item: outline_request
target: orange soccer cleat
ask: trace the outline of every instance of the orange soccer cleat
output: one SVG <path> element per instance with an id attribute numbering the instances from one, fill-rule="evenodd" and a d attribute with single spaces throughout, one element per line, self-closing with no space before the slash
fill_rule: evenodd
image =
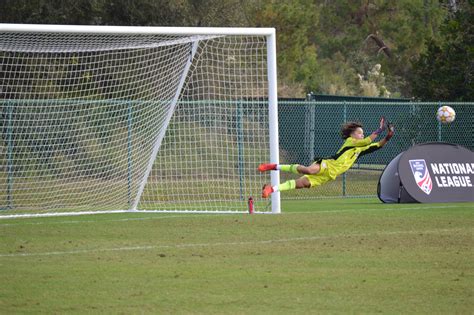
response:
<path id="1" fill-rule="evenodd" d="M 274 191 L 271 185 L 267 184 L 265 184 L 262 189 L 262 198 L 267 198 L 271 195 L 270 194 L 274 192 Z"/>
<path id="2" fill-rule="evenodd" d="M 258 168 L 259 171 L 262 172 L 273 170 L 277 170 L 277 164 L 273 163 L 264 163 L 259 165 Z"/>

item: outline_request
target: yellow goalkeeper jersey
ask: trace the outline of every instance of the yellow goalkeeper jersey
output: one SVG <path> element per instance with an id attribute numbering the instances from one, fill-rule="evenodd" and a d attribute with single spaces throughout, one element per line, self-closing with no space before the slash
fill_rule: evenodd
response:
<path id="1" fill-rule="evenodd" d="M 328 170 L 328 174 L 333 180 L 337 176 L 347 171 L 356 161 L 360 156 L 373 152 L 381 148 L 379 142 L 372 143 L 372 139 L 369 137 L 359 140 L 349 137 L 344 143 L 334 156 L 316 161 L 320 163 L 326 163 L 325 168 L 326 166 Z"/>

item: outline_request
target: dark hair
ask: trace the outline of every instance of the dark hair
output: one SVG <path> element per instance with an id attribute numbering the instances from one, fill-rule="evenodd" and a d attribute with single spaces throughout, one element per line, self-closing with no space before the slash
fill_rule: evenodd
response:
<path id="1" fill-rule="evenodd" d="M 354 131 L 358 128 L 362 128 L 363 126 L 361 123 L 357 122 L 348 122 L 344 124 L 341 129 L 341 136 L 344 140 L 345 139 L 349 138 Z"/>

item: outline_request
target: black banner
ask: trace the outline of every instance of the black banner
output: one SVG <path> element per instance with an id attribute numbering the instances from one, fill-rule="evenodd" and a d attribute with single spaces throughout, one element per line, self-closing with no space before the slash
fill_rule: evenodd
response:
<path id="1" fill-rule="evenodd" d="M 378 196 L 384 202 L 419 202 L 423 203 L 436 202 L 474 202 L 474 153 L 468 149 L 461 146 L 447 143 L 434 142 L 414 146 L 397 156 L 385 169 L 379 181 Z"/>

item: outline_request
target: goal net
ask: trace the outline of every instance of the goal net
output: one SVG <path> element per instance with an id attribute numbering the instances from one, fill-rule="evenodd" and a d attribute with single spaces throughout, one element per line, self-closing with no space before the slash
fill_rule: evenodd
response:
<path id="1" fill-rule="evenodd" d="M 278 162 L 275 42 L 273 29 L 263 29 L 60 26 L 0 24 L 0 103 L 1 109 L 0 170 L 0 216 L 69 214 L 126 211 L 247 212 L 249 197 L 253 197 L 256 212 L 279 212 L 279 194 L 274 194 L 271 204 L 259 197 L 264 182 L 278 182 L 278 174 L 259 174 L 255 168 L 263 161 Z"/>

